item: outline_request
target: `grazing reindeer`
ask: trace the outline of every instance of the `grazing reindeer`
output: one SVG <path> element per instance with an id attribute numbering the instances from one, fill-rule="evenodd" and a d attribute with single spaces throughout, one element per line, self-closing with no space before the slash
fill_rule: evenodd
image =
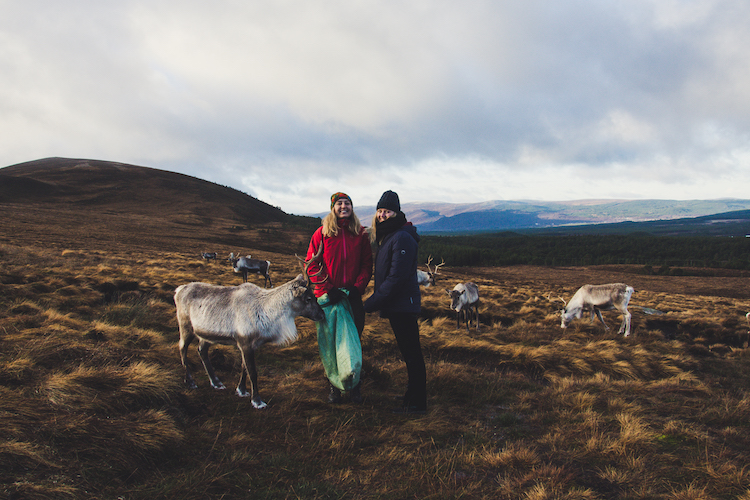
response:
<path id="1" fill-rule="evenodd" d="M 233 267 L 234 273 L 241 273 L 243 277 L 243 282 L 248 282 L 248 273 L 254 273 L 264 276 L 264 287 L 269 285 L 273 288 L 270 275 L 270 261 L 264 260 L 252 259 L 250 255 L 243 257 L 234 258 L 234 253 L 231 253 L 229 259 Z"/>
<path id="2" fill-rule="evenodd" d="M 581 319 L 583 312 L 590 312 L 592 322 L 596 314 L 606 330 L 610 330 L 602 318 L 601 311 L 616 310 L 622 312 L 623 320 L 617 334 L 624 333 L 625 338 L 631 334 L 631 315 L 627 309 L 630 298 L 634 292 L 634 288 L 622 283 L 600 285 L 584 285 L 577 291 L 561 312 L 562 319 L 561 327 L 565 328 L 575 319 Z"/>
<path id="3" fill-rule="evenodd" d="M 462 315 L 465 321 L 468 333 L 472 314 L 472 310 L 474 310 L 476 319 L 476 331 L 479 331 L 479 295 L 477 285 L 471 282 L 461 283 L 456 285 L 453 290 L 445 290 L 451 298 L 451 309 L 456 311 L 457 315 L 457 328 L 459 328 Z"/>
<path id="4" fill-rule="evenodd" d="M 435 285 L 437 280 L 437 276 L 439 273 L 439 268 L 445 264 L 444 260 L 439 264 L 435 266 L 434 270 L 430 269 L 430 265 L 432 261 L 432 256 L 429 256 L 428 261 L 426 264 L 427 272 L 421 270 L 417 270 L 417 278 L 418 284 L 427 287 L 431 285 Z"/>
<path id="5" fill-rule="evenodd" d="M 205 283 L 195 282 L 177 287 L 174 298 L 180 335 L 179 350 L 182 364 L 185 369 L 185 383 L 190 388 L 197 388 L 187 360 L 187 349 L 194 338 L 199 338 L 198 352 L 214 389 L 226 389 L 216 375 L 209 358 L 209 349 L 212 344 L 236 345 L 240 351 L 242 360 L 242 371 L 236 392 L 240 397 L 250 396 L 254 407 L 260 409 L 266 406 L 258 394 L 255 351 L 266 343 L 287 344 L 296 341 L 298 334 L 294 319 L 299 316 L 318 321 L 324 320 L 325 316 L 313 293 L 308 268 L 311 262 L 319 258 L 322 253 L 322 245 L 319 252 L 303 265 L 304 274 L 276 288 L 264 289 L 248 282 L 237 286 L 219 286 Z M 246 380 L 249 376 L 251 392 L 246 390 Z"/>
<path id="6" fill-rule="evenodd" d="M 207 253 L 202 251 L 201 256 L 201 257 L 208 262 L 209 262 L 213 259 L 214 260 L 216 260 L 217 256 L 217 252 L 211 252 Z"/>

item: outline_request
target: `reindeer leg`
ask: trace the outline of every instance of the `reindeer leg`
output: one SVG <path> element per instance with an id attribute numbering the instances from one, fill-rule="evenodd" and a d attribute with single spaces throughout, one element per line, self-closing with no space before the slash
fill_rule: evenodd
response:
<path id="1" fill-rule="evenodd" d="M 187 351 L 190 344 L 195 337 L 194 334 L 181 324 L 180 325 L 180 339 L 178 345 L 182 364 L 185 370 L 184 382 L 188 388 L 193 389 L 198 388 L 192 375 L 189 363 L 187 359 Z"/>
<path id="2" fill-rule="evenodd" d="M 257 409 L 264 409 L 267 405 L 259 396 L 257 381 L 257 373 L 254 354 L 255 350 L 246 342 L 238 343 L 242 358 L 242 373 L 236 391 L 239 396 L 244 397 L 250 396 L 253 406 Z M 246 388 L 246 381 L 249 376 L 251 388 L 249 393 Z"/>
<path id="3" fill-rule="evenodd" d="M 617 334 L 624 333 L 625 338 L 630 335 L 631 321 L 632 316 L 627 309 L 623 312 L 623 320 L 620 328 Z"/>
<path id="4" fill-rule="evenodd" d="M 475 305 L 476 317 L 476 331 L 479 332 L 480 327 L 479 316 L 479 312 L 478 305 Z"/>
<path id="5" fill-rule="evenodd" d="M 609 328 L 604 321 L 601 312 L 598 308 L 594 308 L 593 312 L 594 311 L 596 315 L 603 325 L 605 329 L 605 330 L 609 330 Z M 594 313 L 592 313 L 592 321 L 593 319 L 593 315 Z"/>
<path id="6" fill-rule="evenodd" d="M 209 349 L 211 344 L 202 339 L 201 339 L 198 347 L 198 351 L 206 372 L 211 382 L 212 387 L 218 390 L 222 390 L 226 388 L 223 383 L 218 378 L 215 373 L 208 354 Z"/>

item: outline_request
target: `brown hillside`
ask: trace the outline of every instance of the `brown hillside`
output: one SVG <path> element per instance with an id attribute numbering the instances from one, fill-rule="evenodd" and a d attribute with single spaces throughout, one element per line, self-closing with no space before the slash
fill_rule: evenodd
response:
<path id="1" fill-rule="evenodd" d="M 296 251 L 299 238 L 306 237 L 319 224 L 316 219 L 291 215 L 239 191 L 186 175 L 150 168 L 106 161 L 56 158 L 50 158 L 14 165 L 0 169 L 0 207 L 5 213 L 0 228 L 0 241 L 46 245 L 46 241 L 37 241 L 36 232 L 26 230 L 34 225 L 47 223 L 50 236 L 49 241 L 83 240 L 90 248 L 107 249 L 114 240 L 131 246 L 135 249 L 157 249 L 166 235 L 172 239 L 175 249 L 190 251 L 239 251 L 248 247 L 284 252 L 291 248 Z"/>

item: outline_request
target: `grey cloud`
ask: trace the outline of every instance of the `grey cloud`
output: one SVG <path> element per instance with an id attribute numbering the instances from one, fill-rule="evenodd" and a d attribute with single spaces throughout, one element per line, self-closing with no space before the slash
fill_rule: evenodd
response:
<path id="1" fill-rule="evenodd" d="M 108 2 L 29 2 L 6 5 L 0 28 L 4 48 L 0 53 L 1 93 L 0 144 L 6 164 L 48 156 L 91 156 L 181 171 L 229 185 L 262 175 L 279 200 L 302 193 L 298 184 L 287 182 L 290 174 L 300 179 L 311 172 L 326 183 L 344 171 L 361 178 L 374 170 L 388 171 L 408 185 L 434 159 L 457 166 L 478 157 L 483 169 L 522 173 L 543 167 L 579 165 L 616 175 L 619 169 L 671 164 L 687 183 L 713 162 L 731 173 L 747 156 L 750 131 L 750 72 L 745 49 L 750 44 L 749 7 L 743 1 L 602 3 L 594 0 L 566 2 L 373 2 L 245 3 L 219 9 L 203 2 L 143 1 Z M 434 199 L 446 199 L 461 180 L 434 185 Z M 560 185 L 544 186 L 541 180 L 536 195 L 549 198 L 561 193 Z M 674 175 L 665 175 L 659 181 L 667 190 Z M 575 193 L 578 188 L 572 182 L 563 192 Z"/>

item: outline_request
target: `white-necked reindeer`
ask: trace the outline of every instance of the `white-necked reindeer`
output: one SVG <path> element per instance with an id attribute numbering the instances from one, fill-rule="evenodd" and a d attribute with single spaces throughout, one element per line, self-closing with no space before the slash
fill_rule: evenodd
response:
<path id="1" fill-rule="evenodd" d="M 439 273 L 439 268 L 445 264 L 444 259 L 440 264 L 436 265 L 433 270 L 429 267 L 432 261 L 432 256 L 429 256 L 428 261 L 426 264 L 427 272 L 417 269 L 417 280 L 419 285 L 427 287 L 431 285 L 436 285 L 437 280 L 437 276 Z"/>
<path id="2" fill-rule="evenodd" d="M 264 276 L 264 287 L 269 285 L 273 287 L 270 275 L 270 261 L 264 260 L 252 259 L 250 255 L 243 257 L 235 257 L 234 253 L 230 253 L 229 260 L 233 267 L 234 272 L 242 274 L 243 282 L 248 282 L 248 273 L 254 273 Z"/>
<path id="3" fill-rule="evenodd" d="M 180 286 L 176 289 L 174 298 L 180 335 L 179 350 L 182 364 L 185 370 L 185 383 L 190 388 L 196 387 L 187 358 L 188 347 L 196 337 L 199 341 L 198 352 L 212 385 L 215 389 L 226 389 L 215 373 L 209 357 L 209 349 L 212 344 L 236 345 L 241 353 L 242 371 L 236 392 L 240 397 L 250 396 L 254 407 L 260 409 L 266 406 L 258 393 L 255 351 L 267 343 L 284 345 L 295 341 L 298 335 L 294 318 L 301 316 L 316 321 L 322 321 L 325 316 L 314 295 L 308 271 L 310 263 L 322 255 L 322 245 L 319 252 L 303 265 L 304 274 L 276 288 L 266 289 L 247 282 L 237 286 L 219 286 L 205 283 L 195 282 Z M 249 376 L 250 382 L 250 393 L 246 388 L 246 380 Z"/>
<path id="4" fill-rule="evenodd" d="M 623 314 L 623 320 L 617 334 L 623 333 L 627 337 L 631 332 L 631 315 L 627 309 L 630 298 L 634 292 L 634 288 L 622 283 L 614 283 L 599 285 L 583 285 L 566 304 L 562 298 L 565 306 L 561 312 L 561 327 L 565 328 L 575 319 L 581 319 L 583 312 L 590 312 L 592 322 L 595 314 L 607 330 L 609 330 L 601 315 L 601 311 L 618 310 Z"/>
<path id="5" fill-rule="evenodd" d="M 479 296 L 477 284 L 471 282 L 456 284 L 453 290 L 445 290 L 451 298 L 451 309 L 456 311 L 457 315 L 457 328 L 459 328 L 462 317 L 464 318 L 466 325 L 467 332 L 468 332 L 472 314 L 472 309 L 475 313 L 476 325 L 476 330 L 479 331 Z"/>

